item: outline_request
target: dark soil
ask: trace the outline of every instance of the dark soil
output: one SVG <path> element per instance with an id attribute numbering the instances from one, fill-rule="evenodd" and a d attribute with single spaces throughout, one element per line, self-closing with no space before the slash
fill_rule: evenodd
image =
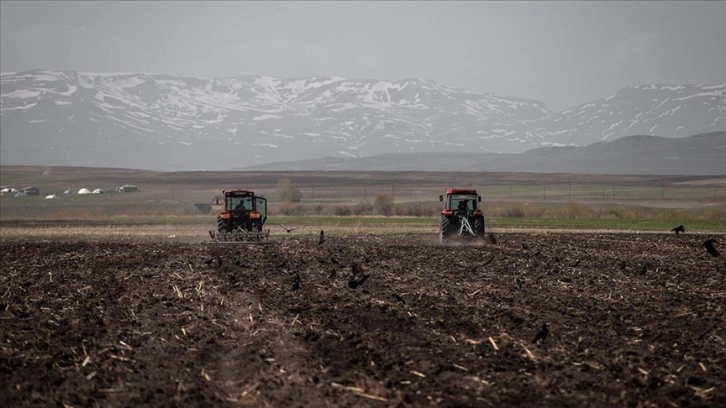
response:
<path id="1" fill-rule="evenodd" d="M 0 406 L 245 406 L 255 407 L 334 406 L 546 406 L 561 407 L 726 406 L 726 267 L 723 256 L 712 259 L 701 245 L 706 236 L 649 234 L 542 234 L 499 234 L 495 243 L 439 246 L 431 236 L 332 236 L 319 246 L 317 236 L 293 236 L 266 245 L 139 242 L 0 242 Z M 369 277 L 359 286 L 349 285 L 353 262 Z M 550 330 L 543 342 L 532 343 L 544 322 Z"/>

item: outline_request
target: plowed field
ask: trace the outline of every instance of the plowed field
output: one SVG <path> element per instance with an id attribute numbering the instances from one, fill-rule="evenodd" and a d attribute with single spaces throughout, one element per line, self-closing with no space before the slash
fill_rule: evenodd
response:
<path id="1" fill-rule="evenodd" d="M 105 242 L 0 240 L 0 406 L 243 406 L 256 407 L 333 406 L 575 406 L 726 406 L 726 268 L 723 255 L 713 259 L 701 245 L 706 235 L 555 233 L 507 233 L 477 245 L 439 245 L 433 235 L 390 235 L 332 236 L 320 245 L 317 235 L 290 235 L 264 245 L 151 242 L 130 239 Z M 353 262 L 370 278 L 356 288 L 349 286 Z M 544 322 L 549 326 L 548 336 L 537 344 L 532 341 Z"/>

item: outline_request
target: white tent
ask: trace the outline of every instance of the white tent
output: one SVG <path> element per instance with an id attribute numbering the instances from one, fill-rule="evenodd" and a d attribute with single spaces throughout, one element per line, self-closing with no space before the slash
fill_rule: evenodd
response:
<path id="1" fill-rule="evenodd" d="M 78 194 L 91 194 L 91 191 L 86 188 L 81 188 L 78 192 Z"/>
<path id="2" fill-rule="evenodd" d="M 45 199 L 57 199 L 58 197 L 58 196 L 54 194 L 50 194 L 45 197 Z"/>
<path id="3" fill-rule="evenodd" d="M 105 192 L 102 189 L 98 188 L 94 190 L 93 189 L 92 194 L 102 194 Z"/>

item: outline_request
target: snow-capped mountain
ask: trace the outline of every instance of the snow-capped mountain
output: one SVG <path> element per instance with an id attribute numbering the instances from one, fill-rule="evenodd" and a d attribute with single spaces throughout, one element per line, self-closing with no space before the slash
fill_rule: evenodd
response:
<path id="1" fill-rule="evenodd" d="M 695 134 L 726 130 L 726 84 L 706 85 L 662 85 L 651 85 L 632 86 L 622 89 L 610 96 L 566 110 L 535 122 L 533 126 L 533 133 L 541 136 L 547 141 L 542 144 L 567 145 L 587 145 L 602 141 L 610 141 L 632 135 L 654 135 L 671 138 L 691 136 Z"/>
<path id="2" fill-rule="evenodd" d="M 585 145 L 635 134 L 648 134 L 675 137 L 726 129 L 726 85 L 629 87 L 609 97 L 556 114 L 539 101 L 502 97 L 443 86 L 432 81 L 415 79 L 394 81 L 356 80 L 335 77 L 287 79 L 265 77 L 211 78 L 191 78 L 154 74 L 106 74 L 42 71 L 30 71 L 0 75 L 0 130 L 2 146 L 0 158 L 3 164 L 74 165 L 141 168 L 158 170 L 229 169 L 264 163 L 329 156 L 356 157 L 397 152 L 519 152 L 538 147 L 563 144 Z"/>

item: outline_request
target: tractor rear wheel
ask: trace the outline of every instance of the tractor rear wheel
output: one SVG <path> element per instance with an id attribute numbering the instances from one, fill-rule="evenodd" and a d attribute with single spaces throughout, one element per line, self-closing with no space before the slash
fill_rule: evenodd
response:
<path id="1" fill-rule="evenodd" d="M 480 238 L 484 238 L 485 234 L 485 226 L 484 217 L 482 216 L 478 216 L 474 218 L 473 229 L 476 236 Z"/>
<path id="2" fill-rule="evenodd" d="M 219 232 L 223 232 L 230 231 L 229 224 L 227 220 L 223 219 L 220 217 L 219 216 L 217 220 L 218 230 Z"/>
<path id="3" fill-rule="evenodd" d="M 442 242 L 446 239 L 453 233 L 453 229 L 454 229 L 450 219 L 448 217 L 442 216 L 440 222 L 440 242 Z"/>

